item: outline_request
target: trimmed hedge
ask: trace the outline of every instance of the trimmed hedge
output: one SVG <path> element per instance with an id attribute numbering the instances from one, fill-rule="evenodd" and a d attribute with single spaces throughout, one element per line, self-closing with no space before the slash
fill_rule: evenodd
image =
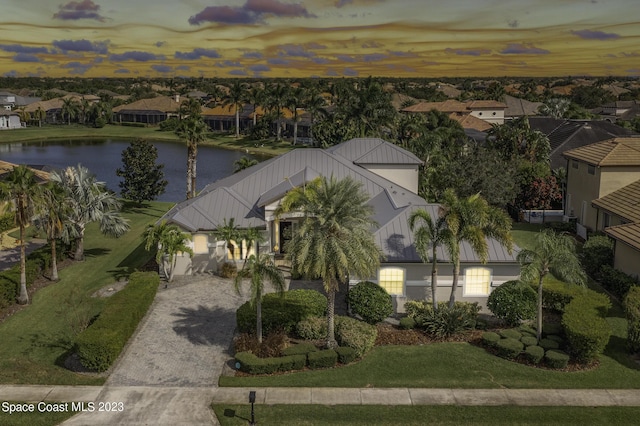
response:
<path id="1" fill-rule="evenodd" d="M 526 347 L 533 346 L 537 346 L 537 338 L 533 336 L 525 335 L 520 340 Z"/>
<path id="2" fill-rule="evenodd" d="M 20 264 L 19 262 L 7 270 L 0 272 L 0 309 L 15 304 L 19 294 L 20 284 Z M 25 262 L 26 282 L 27 288 L 30 288 L 35 280 L 40 276 L 42 269 L 41 264 L 43 263 L 38 259 L 34 259 L 29 256 Z"/>
<path id="3" fill-rule="evenodd" d="M 513 359 L 517 358 L 522 351 L 524 347 L 523 343 L 518 340 L 511 338 L 504 338 L 495 343 L 495 347 L 499 356 L 508 359 Z"/>
<path id="4" fill-rule="evenodd" d="M 470 330 L 475 328 L 477 321 L 477 317 L 480 310 L 478 303 L 456 302 L 453 308 L 449 308 L 448 302 L 438 302 L 438 308 L 435 312 L 432 304 L 425 301 L 410 301 L 405 304 L 407 315 L 415 319 L 417 327 L 423 330 L 430 335 L 439 338 L 444 338 Z"/>
<path id="5" fill-rule="evenodd" d="M 349 347 L 339 347 L 334 350 L 338 356 L 338 361 L 342 364 L 348 364 L 356 360 L 357 356 L 356 352 L 353 348 Z"/>
<path id="6" fill-rule="evenodd" d="M 307 340 L 316 340 L 326 338 L 327 334 L 327 317 L 308 317 L 298 322 L 295 327 L 296 333 L 300 338 Z"/>
<path id="7" fill-rule="evenodd" d="M 625 307 L 626 318 L 628 322 L 628 333 L 627 342 L 628 348 L 631 353 L 635 353 L 640 351 L 640 287 L 632 287 L 626 296 L 624 305 Z"/>
<path id="8" fill-rule="evenodd" d="M 601 272 L 601 266 L 613 266 L 614 254 L 613 247 L 613 242 L 609 237 L 602 235 L 594 235 L 585 242 L 582 248 L 581 257 L 582 263 L 587 273 L 594 278 L 599 279 Z"/>
<path id="9" fill-rule="evenodd" d="M 543 284 L 543 306 L 558 312 L 564 312 L 565 308 L 573 299 L 575 297 L 583 293 L 585 290 L 584 288 L 573 284 L 568 284 L 561 282 L 551 282 Z"/>
<path id="10" fill-rule="evenodd" d="M 526 284 L 521 281 L 516 280 L 514 281 L 508 281 L 504 283 L 491 292 L 487 301 L 487 307 L 497 318 L 501 319 L 511 326 L 515 326 L 526 320 L 531 320 L 536 317 L 537 309 L 537 299 L 536 292 L 530 285 Z"/>
<path id="11" fill-rule="evenodd" d="M 327 300 L 325 296 L 314 290 L 293 290 L 285 292 L 282 296 L 275 293 L 266 294 L 263 298 L 262 303 L 262 317 L 263 333 L 266 335 L 277 330 L 282 330 L 286 333 L 291 332 L 301 320 L 310 317 L 324 316 L 327 308 Z M 255 332 L 256 316 L 255 307 L 250 306 L 250 302 L 246 302 L 236 311 L 238 330 L 243 333 L 251 333 Z"/>
<path id="12" fill-rule="evenodd" d="M 545 351 L 542 347 L 533 345 L 534 346 L 527 346 L 524 352 L 525 358 L 530 362 L 534 364 L 539 364 L 545 355 Z"/>
<path id="13" fill-rule="evenodd" d="M 302 354 L 279 357 L 260 358 L 249 352 L 240 352 L 235 355 L 235 359 L 240 365 L 239 370 L 251 374 L 270 374 L 281 371 L 301 370 L 306 366 L 307 356 Z"/>
<path id="14" fill-rule="evenodd" d="M 399 322 L 399 326 L 401 329 L 408 330 L 414 329 L 416 326 L 416 322 L 414 318 L 408 317 L 402 317 Z"/>
<path id="15" fill-rule="evenodd" d="M 340 346 L 345 346 L 353 348 L 355 350 L 357 357 L 361 357 L 366 353 L 374 346 L 377 335 L 377 330 L 375 326 L 366 323 L 353 318 L 342 316 L 335 316 L 335 336 L 337 341 Z"/>
<path id="16" fill-rule="evenodd" d="M 482 334 L 482 342 L 486 345 L 492 347 L 494 347 L 499 340 L 502 339 L 500 335 L 494 332 L 486 332 Z"/>
<path id="17" fill-rule="evenodd" d="M 159 275 L 154 272 L 135 272 L 130 275 L 127 286 L 109 298 L 99 316 L 93 324 L 77 336 L 75 343 L 75 349 L 79 356 L 82 364 L 85 368 L 100 372 L 106 371 L 117 358 L 152 303 L 154 299 L 159 283 Z"/>
<path id="18" fill-rule="evenodd" d="M 545 362 L 550 368 L 559 369 L 564 369 L 567 365 L 570 358 L 569 355 L 562 351 L 558 350 L 548 350 L 544 356 Z"/>
<path id="19" fill-rule="evenodd" d="M 626 295 L 631 288 L 632 287 L 638 285 L 638 280 L 631 276 L 608 265 L 603 265 L 600 270 L 600 282 L 604 288 L 608 290 L 620 300 L 623 300 Z"/>
<path id="20" fill-rule="evenodd" d="M 307 355 L 308 365 L 311 369 L 323 368 L 327 368 L 334 367 L 337 363 L 338 359 L 338 355 L 335 350 L 331 349 L 327 349 L 322 351 L 312 352 Z"/>
<path id="21" fill-rule="evenodd" d="M 313 343 L 303 342 L 289 347 L 282 350 L 282 356 L 297 355 L 306 355 L 312 352 L 318 351 L 317 347 Z"/>
<path id="22" fill-rule="evenodd" d="M 535 329 L 534 328 L 527 325 L 523 325 L 519 327 L 518 326 L 518 331 L 520 331 L 523 335 L 535 336 L 533 337 L 537 336 L 537 333 Z"/>
<path id="23" fill-rule="evenodd" d="M 512 329 L 505 329 L 498 332 L 499 335 L 505 338 L 512 338 L 518 340 L 522 337 L 522 335 L 518 330 Z"/>
<path id="24" fill-rule="evenodd" d="M 388 317 L 393 313 L 393 306 L 391 297 L 384 288 L 377 284 L 368 281 L 358 282 L 348 293 L 348 302 L 352 312 L 361 317 L 366 322 L 370 324 L 376 324 L 382 321 Z"/>
<path id="25" fill-rule="evenodd" d="M 560 345 L 557 341 L 546 338 L 542 338 L 538 344 L 541 347 L 546 350 L 559 349 Z"/>
<path id="26" fill-rule="evenodd" d="M 593 361 L 598 355 L 603 352 L 609 340 L 611 333 L 611 328 L 606 319 L 607 313 L 611 306 L 611 302 L 607 296 L 585 288 L 584 294 L 575 298 L 566 306 L 562 321 L 567 339 L 569 352 L 578 362 L 587 363 Z"/>

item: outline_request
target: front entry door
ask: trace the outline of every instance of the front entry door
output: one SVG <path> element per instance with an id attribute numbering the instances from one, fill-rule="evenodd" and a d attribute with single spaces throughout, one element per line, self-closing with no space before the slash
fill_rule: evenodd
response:
<path id="1" fill-rule="evenodd" d="M 281 221 L 279 224 L 279 241 L 280 243 L 278 252 L 282 254 L 286 252 L 285 247 L 286 243 L 291 240 L 293 229 L 292 222 L 286 221 Z"/>

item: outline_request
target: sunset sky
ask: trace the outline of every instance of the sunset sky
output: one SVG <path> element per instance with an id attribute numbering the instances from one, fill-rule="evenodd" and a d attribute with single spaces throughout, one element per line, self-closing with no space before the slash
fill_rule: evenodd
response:
<path id="1" fill-rule="evenodd" d="M 386 76 L 409 77 L 612 75 L 640 76 L 640 18 L 638 0 L 231 0 L 3 0 L 0 9 L 0 76 L 166 77 L 192 76 L 217 77 L 295 77 Z"/>

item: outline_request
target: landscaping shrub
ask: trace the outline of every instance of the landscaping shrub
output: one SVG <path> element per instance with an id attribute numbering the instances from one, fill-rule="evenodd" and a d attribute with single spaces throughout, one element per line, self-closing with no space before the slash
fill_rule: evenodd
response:
<path id="1" fill-rule="evenodd" d="M 559 312 L 564 312 L 565 306 L 576 296 L 583 293 L 585 289 L 574 284 L 569 284 L 561 282 L 551 282 L 543 284 L 543 306 L 549 309 Z"/>
<path id="2" fill-rule="evenodd" d="M 357 355 L 355 349 L 348 347 L 339 347 L 335 349 L 338 356 L 338 361 L 342 364 L 349 364 L 357 359 Z"/>
<path id="3" fill-rule="evenodd" d="M 282 356 L 297 355 L 306 355 L 311 352 L 319 351 L 314 344 L 306 342 L 296 344 L 288 347 L 282 350 Z"/>
<path id="4" fill-rule="evenodd" d="M 569 355 L 562 351 L 558 350 L 550 350 L 545 352 L 544 358 L 546 363 L 550 368 L 559 369 L 564 369 L 567 365 L 570 358 Z"/>
<path id="5" fill-rule="evenodd" d="M 239 370 L 251 374 L 270 374 L 281 371 L 301 370 L 306 365 L 307 359 L 306 355 L 294 355 L 279 357 L 260 358 L 249 352 L 240 352 L 235 355 L 235 359 L 240 365 Z"/>
<path id="6" fill-rule="evenodd" d="M 544 322 L 543 325 L 542 335 L 545 337 L 549 335 L 560 335 L 564 334 L 564 329 L 561 323 Z"/>
<path id="7" fill-rule="evenodd" d="M 18 263 L 7 270 L 0 272 L 0 308 L 7 307 L 16 303 L 16 298 L 18 297 L 20 288 L 20 264 Z M 41 260 L 32 258 L 29 254 L 25 263 L 26 282 L 27 288 L 30 288 L 34 282 L 40 275 L 42 271 Z"/>
<path id="8" fill-rule="evenodd" d="M 414 318 L 410 317 L 402 317 L 399 322 L 399 326 L 401 329 L 408 330 L 414 329 L 416 326 L 416 322 Z"/>
<path id="9" fill-rule="evenodd" d="M 417 327 L 424 330 L 429 335 L 439 338 L 444 338 L 470 330 L 475 328 L 478 314 L 480 308 L 477 303 L 458 302 L 450 309 L 447 302 L 438 302 L 438 310 L 434 311 L 433 306 L 429 303 L 424 302 L 411 304 L 407 312 L 411 317 L 415 319 Z"/>
<path id="10" fill-rule="evenodd" d="M 492 313 L 498 318 L 504 320 L 508 325 L 513 326 L 520 324 L 524 320 L 531 320 L 536 317 L 537 309 L 537 298 L 535 290 L 528 284 L 515 280 L 517 281 L 508 281 L 499 286 L 490 294 L 487 302 L 487 306 Z"/>
<path id="11" fill-rule="evenodd" d="M 525 358 L 530 362 L 534 364 L 539 364 L 544 357 L 545 351 L 542 347 L 533 345 L 531 346 L 527 346 L 524 352 Z"/>
<path id="12" fill-rule="evenodd" d="M 585 290 L 584 294 L 575 298 L 566 306 L 562 321 L 567 339 L 569 351 L 579 362 L 588 363 L 595 359 L 597 355 L 603 352 L 610 338 L 611 328 L 606 319 L 607 313 L 611 306 L 611 302 L 607 296 L 591 290 Z"/>
<path id="13" fill-rule="evenodd" d="M 495 343 L 495 347 L 499 356 L 508 359 L 515 359 L 522 351 L 524 347 L 523 343 L 518 340 L 511 338 L 504 338 Z"/>
<path id="14" fill-rule="evenodd" d="M 234 352 L 250 352 L 258 357 L 263 358 L 278 356 L 284 351 L 288 344 L 289 340 L 287 335 L 281 332 L 274 332 L 265 337 L 262 342 L 258 342 L 257 338 L 255 334 L 243 333 L 234 338 Z"/>
<path id="15" fill-rule="evenodd" d="M 0 216 L 0 233 L 7 231 L 11 229 L 16 226 L 15 223 L 15 213 L 11 212 L 9 212 L 1 215 Z"/>
<path id="16" fill-rule="evenodd" d="M 342 316 L 335 316 L 335 336 L 337 341 L 340 346 L 345 346 L 353 348 L 355 350 L 357 357 L 361 357 L 366 353 L 374 346 L 377 335 L 377 330 L 375 326 L 366 323 L 353 318 Z"/>
<path id="17" fill-rule="evenodd" d="M 180 124 L 180 120 L 176 117 L 172 117 L 159 123 L 159 130 L 162 131 L 175 131 L 179 124 Z"/>
<path id="18" fill-rule="evenodd" d="M 326 297 L 320 293 L 314 290 L 292 290 L 286 292 L 281 296 L 275 293 L 266 294 L 263 298 L 262 305 L 262 311 L 263 333 L 266 335 L 277 330 L 282 330 L 287 333 L 291 332 L 295 328 L 297 323 L 306 318 L 311 317 L 325 316 L 327 303 Z M 251 307 L 250 303 L 246 302 L 236 311 L 237 323 L 240 332 L 244 332 L 251 333 L 255 332 L 256 322 L 256 314 L 255 307 Z"/>
<path id="19" fill-rule="evenodd" d="M 220 276 L 223 278 L 232 278 L 236 276 L 237 274 L 237 265 L 234 263 L 228 262 L 224 262 L 220 268 Z"/>
<path id="20" fill-rule="evenodd" d="M 540 339 L 540 340 L 538 344 L 539 346 L 546 350 L 559 349 L 560 345 L 557 341 L 546 338 Z"/>
<path id="21" fill-rule="evenodd" d="M 498 332 L 499 335 L 505 338 L 512 338 L 518 340 L 522 337 L 522 335 L 518 330 L 512 329 L 505 329 Z"/>
<path id="22" fill-rule="evenodd" d="M 576 223 L 571 221 L 568 222 L 549 222 L 545 223 L 545 227 L 553 229 L 557 233 L 569 233 L 576 234 Z"/>
<path id="23" fill-rule="evenodd" d="M 561 336 L 552 334 L 548 334 L 546 337 L 547 339 L 555 341 L 561 345 L 564 343 L 564 339 Z"/>
<path id="24" fill-rule="evenodd" d="M 393 311 L 392 299 L 385 289 L 377 284 L 367 281 L 362 281 L 348 291 L 348 302 L 352 312 L 361 317 L 366 322 L 370 324 L 376 324 L 382 321 L 391 315 Z"/>
<path id="25" fill-rule="evenodd" d="M 609 237 L 602 235 L 597 235 L 589 238 L 584 244 L 582 248 L 581 258 L 582 264 L 588 274 L 596 279 L 600 279 L 601 266 L 613 266 L 614 255 L 613 248 L 613 242 Z"/>
<path id="26" fill-rule="evenodd" d="M 525 335 L 519 340 L 527 347 L 532 346 L 536 346 L 537 344 L 537 338 L 533 336 Z"/>
<path id="27" fill-rule="evenodd" d="M 295 327 L 296 333 L 300 338 L 307 340 L 316 340 L 324 338 L 327 336 L 327 317 L 308 317 L 298 322 Z"/>
<path id="28" fill-rule="evenodd" d="M 482 334 L 482 343 L 486 345 L 492 347 L 501 339 L 500 335 L 494 332 L 486 332 Z"/>
<path id="29" fill-rule="evenodd" d="M 635 353 L 640 351 L 640 287 L 633 287 L 626 296 L 624 305 L 625 307 L 626 318 L 628 322 L 628 330 L 627 345 L 631 353 Z"/>
<path id="30" fill-rule="evenodd" d="M 631 287 L 637 285 L 638 283 L 637 279 L 623 272 L 619 271 L 608 265 L 603 265 L 600 270 L 600 282 L 604 288 L 610 292 L 620 300 L 623 300 Z"/>
<path id="31" fill-rule="evenodd" d="M 97 319 L 90 326 L 77 336 L 75 343 L 75 349 L 79 356 L 82 365 L 89 369 L 101 372 L 107 370 L 119 355 L 140 321 L 144 316 L 154 299 L 159 282 L 159 275 L 154 272 L 135 272 L 130 275 L 128 284 L 120 291 L 109 298 Z"/>
<path id="32" fill-rule="evenodd" d="M 523 325 L 519 327 L 518 326 L 518 331 L 519 331 L 524 335 L 537 336 L 537 332 L 536 331 L 533 327 L 527 325 Z"/>
<path id="33" fill-rule="evenodd" d="M 326 368 L 333 367 L 337 364 L 338 358 L 338 354 L 332 349 L 321 350 L 323 351 L 312 352 L 307 355 L 308 366 L 313 369 L 320 368 Z"/>

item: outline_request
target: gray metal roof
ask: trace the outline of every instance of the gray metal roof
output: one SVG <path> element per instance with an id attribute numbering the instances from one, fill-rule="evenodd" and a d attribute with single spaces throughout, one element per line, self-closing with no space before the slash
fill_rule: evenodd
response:
<path id="1" fill-rule="evenodd" d="M 421 262 L 413 244 L 413 234 L 406 223 L 413 209 L 424 208 L 432 215 L 437 215 L 438 205 L 430 204 L 412 192 L 354 163 L 340 154 L 340 150 L 327 150 L 308 148 L 294 150 L 256 165 L 206 186 L 197 197 L 177 204 L 162 218 L 191 231 L 212 231 L 222 224 L 225 219 L 233 218 L 239 227 L 265 227 L 263 206 L 285 195 L 288 190 L 312 180 L 318 176 L 333 176 L 340 180 L 348 176 L 361 183 L 363 190 L 370 195 L 369 205 L 374 208 L 373 218 L 378 224 L 373 230 L 374 237 L 389 262 Z M 489 240 L 491 262 L 515 262 L 515 255 L 509 255 L 499 243 Z M 478 258 L 467 244 L 462 244 L 461 261 L 466 262 L 479 262 Z M 442 261 L 449 261 L 446 253 L 440 248 L 438 255 Z"/>
<path id="2" fill-rule="evenodd" d="M 378 138 L 355 138 L 330 148 L 326 151 L 342 156 L 356 164 L 397 164 L 416 165 L 423 164 L 421 160 L 413 154 L 395 145 Z"/>

